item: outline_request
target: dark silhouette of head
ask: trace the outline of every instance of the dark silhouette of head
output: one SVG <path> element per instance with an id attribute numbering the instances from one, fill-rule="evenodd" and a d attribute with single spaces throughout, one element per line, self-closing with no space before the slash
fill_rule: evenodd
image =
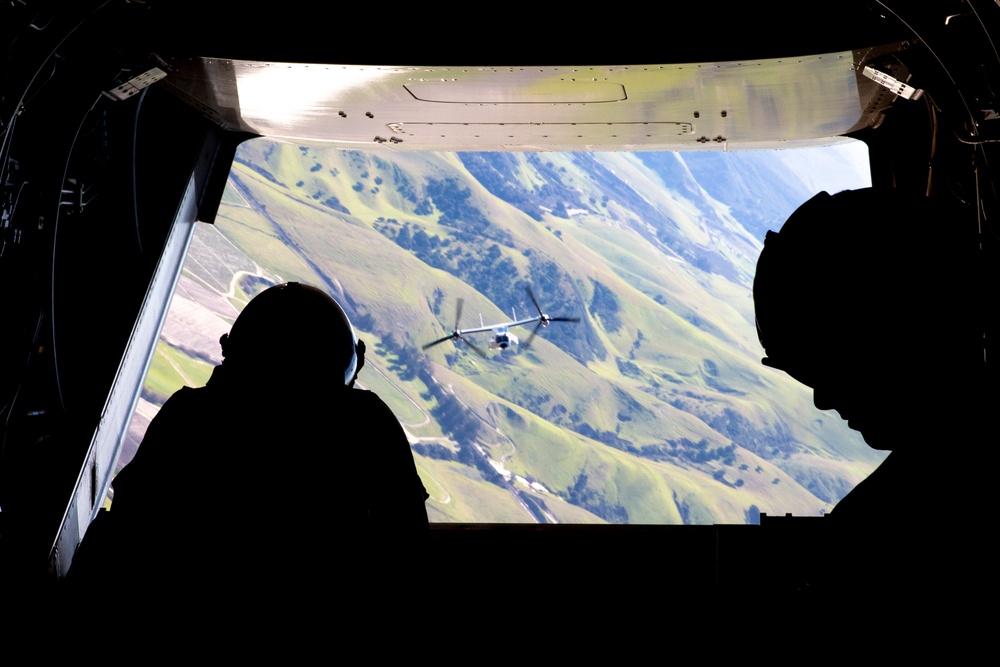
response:
<path id="1" fill-rule="evenodd" d="M 970 378 L 983 371 L 983 338 L 978 313 L 978 245 L 974 226 L 962 208 L 929 198 L 909 195 L 890 189 L 868 189 L 818 194 L 794 211 L 779 232 L 768 232 L 757 266 L 753 291 L 759 339 L 767 355 L 762 363 L 782 370 L 813 389 L 816 407 L 835 410 L 876 449 L 897 449 L 908 434 L 897 410 L 934 405 L 940 415 L 962 405 Z M 915 427 L 927 428 L 927 422 L 916 418 Z"/>
<path id="2" fill-rule="evenodd" d="M 359 369 L 359 344 L 349 319 L 343 309 L 330 295 L 312 285 L 290 282 L 270 287 L 254 297 L 240 313 L 228 334 L 224 334 L 221 339 L 225 367 L 245 375 L 252 375 L 268 381 L 322 382 L 351 387 Z"/>
<path id="3" fill-rule="evenodd" d="M 980 466 L 967 464 L 992 449 L 992 395 L 985 377 L 983 284 L 976 211 L 955 202 L 878 187 L 829 194 L 822 192 L 799 207 L 777 232 L 768 232 L 754 279 L 754 302 L 759 338 L 767 356 L 762 363 L 782 370 L 812 389 L 816 408 L 835 410 L 876 449 L 892 450 L 882 463 L 835 505 L 812 587 L 822 605 L 843 604 L 850 617 L 873 619 L 873 608 L 894 619 L 925 613 L 927 600 L 951 600 L 949 614 L 968 590 L 986 590 L 993 565 L 979 545 L 982 532 L 974 524 L 991 516 L 993 487 Z"/>

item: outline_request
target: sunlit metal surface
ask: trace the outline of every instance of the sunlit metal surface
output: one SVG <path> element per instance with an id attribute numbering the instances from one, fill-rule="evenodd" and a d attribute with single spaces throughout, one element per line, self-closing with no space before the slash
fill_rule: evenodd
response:
<path id="1" fill-rule="evenodd" d="M 173 70 L 162 83 L 229 127 L 288 141 L 353 148 L 381 146 L 392 150 L 681 150 L 784 147 L 822 143 L 862 125 L 876 86 L 857 73 L 861 65 L 850 51 L 792 58 L 712 63 L 568 67 L 392 67 L 272 63 L 202 58 L 174 64 Z"/>

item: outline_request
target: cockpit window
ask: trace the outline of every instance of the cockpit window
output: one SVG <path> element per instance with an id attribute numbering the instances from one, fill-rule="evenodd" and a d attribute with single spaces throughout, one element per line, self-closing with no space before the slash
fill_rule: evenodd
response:
<path id="1" fill-rule="evenodd" d="M 425 488 L 432 522 L 732 524 L 756 521 L 761 512 L 820 516 L 883 460 L 834 414 L 815 410 L 808 390 L 783 373 L 761 365 L 751 294 L 754 267 L 767 229 L 777 230 L 794 208 L 820 190 L 832 192 L 870 185 L 866 148 L 857 141 L 797 150 L 675 153 L 403 153 L 351 151 L 254 139 L 241 146 L 216 223 L 197 225 L 120 466 L 128 461 L 152 412 L 180 385 L 201 385 L 221 358 L 218 340 L 250 297 L 274 282 L 297 280 L 323 286 L 344 305 L 369 353 L 357 384 L 380 394 L 406 429 Z M 424 345 L 458 329 L 483 329 L 423 350 Z M 501 349 L 508 326 L 519 341 Z"/>

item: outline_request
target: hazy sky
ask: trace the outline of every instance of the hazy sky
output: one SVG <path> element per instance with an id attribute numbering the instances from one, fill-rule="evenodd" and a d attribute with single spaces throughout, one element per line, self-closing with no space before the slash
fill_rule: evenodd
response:
<path id="1" fill-rule="evenodd" d="M 871 183 L 868 152 L 867 146 L 863 142 L 852 140 L 837 145 L 812 148 L 777 151 L 783 163 L 800 175 L 804 183 L 816 192 L 823 190 L 833 194 L 842 190 L 869 187 Z"/>

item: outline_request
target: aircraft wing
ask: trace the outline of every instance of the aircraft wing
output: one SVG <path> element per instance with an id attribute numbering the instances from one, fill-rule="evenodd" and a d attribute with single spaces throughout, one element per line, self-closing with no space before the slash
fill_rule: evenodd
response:
<path id="1" fill-rule="evenodd" d="M 463 329 L 457 330 L 456 334 L 461 335 L 492 331 L 498 327 L 505 326 L 510 326 L 510 323 L 500 323 L 502 324 L 497 324 L 485 326 L 469 329 Z"/>
<path id="2" fill-rule="evenodd" d="M 531 318 L 523 319 L 512 322 L 509 322 L 505 324 L 508 327 L 520 326 L 532 323 L 538 322 L 541 318 L 537 316 Z"/>

